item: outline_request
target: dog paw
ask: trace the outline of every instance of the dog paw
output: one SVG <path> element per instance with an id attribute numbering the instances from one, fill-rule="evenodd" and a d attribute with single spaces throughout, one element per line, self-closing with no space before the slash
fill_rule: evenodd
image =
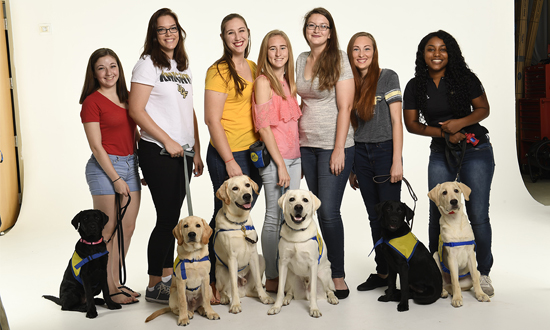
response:
<path id="1" fill-rule="evenodd" d="M 322 314 L 319 309 L 315 308 L 311 308 L 313 309 L 310 309 L 309 314 L 311 317 L 318 318 L 322 316 Z"/>
<path id="2" fill-rule="evenodd" d="M 206 317 L 210 320 L 219 320 L 220 318 L 220 317 L 217 313 L 213 312 L 209 313 L 206 313 Z"/>
<path id="3" fill-rule="evenodd" d="M 118 303 L 112 302 L 114 303 L 108 304 L 107 305 L 108 309 L 113 310 L 117 309 L 121 309 L 122 307 L 122 305 Z"/>
<path id="4" fill-rule="evenodd" d="M 463 306 L 463 302 L 462 297 L 456 297 L 455 299 L 454 295 L 451 303 L 453 307 L 459 307 Z"/>
<path id="5" fill-rule="evenodd" d="M 480 302 L 490 302 L 490 297 L 486 294 L 484 293 L 480 293 L 482 294 L 476 294 L 476 299 Z"/>
<path id="6" fill-rule="evenodd" d="M 399 303 L 397 307 L 397 310 L 400 312 L 408 311 L 409 310 L 409 306 L 408 302 L 406 303 Z"/>
<path id="7" fill-rule="evenodd" d="M 390 296 L 386 295 L 383 295 L 379 297 L 378 300 L 380 302 L 387 302 L 391 301 Z"/>
<path id="8" fill-rule="evenodd" d="M 272 297 L 266 294 L 267 295 L 261 296 L 259 297 L 261 302 L 264 304 L 274 304 L 275 301 L 274 300 Z"/>
<path id="9" fill-rule="evenodd" d="M 230 298 L 227 296 L 226 295 L 222 295 L 220 299 L 220 304 L 224 305 L 228 305 L 230 302 Z"/>
<path id="10" fill-rule="evenodd" d="M 240 303 L 238 304 L 233 304 L 230 308 L 229 312 L 235 314 L 242 312 L 242 307 Z"/>
<path id="11" fill-rule="evenodd" d="M 189 325 L 190 321 L 189 322 L 189 318 L 179 318 L 178 321 L 178 325 L 181 326 L 185 326 Z"/>
<path id="12" fill-rule="evenodd" d="M 288 294 L 284 297 L 283 302 L 283 306 L 285 306 L 289 305 L 291 301 L 293 298 L 293 296 Z"/>
<path id="13" fill-rule="evenodd" d="M 87 312 L 86 315 L 87 318 L 96 318 L 98 315 L 97 310 L 93 309 L 95 310 L 89 311 Z"/>
<path id="14" fill-rule="evenodd" d="M 441 298 L 447 298 L 449 295 L 448 291 L 444 289 L 442 289 Z"/>
<path id="15" fill-rule="evenodd" d="M 339 303 L 339 301 L 337 297 L 335 296 L 334 292 L 331 291 L 327 293 L 327 301 L 331 304 L 335 305 Z"/>
<path id="16" fill-rule="evenodd" d="M 268 311 L 267 315 L 274 315 L 279 313 L 281 309 L 281 306 L 272 306 Z"/>
<path id="17" fill-rule="evenodd" d="M 194 315 L 194 312 L 189 310 L 187 311 L 188 317 L 189 319 L 193 319 Z"/>

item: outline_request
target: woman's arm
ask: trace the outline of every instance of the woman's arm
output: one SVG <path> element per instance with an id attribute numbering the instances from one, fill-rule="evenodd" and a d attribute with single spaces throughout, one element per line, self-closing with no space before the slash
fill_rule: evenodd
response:
<path id="1" fill-rule="evenodd" d="M 270 126 L 259 128 L 259 132 L 262 140 L 266 145 L 272 159 L 277 166 L 278 174 L 278 185 L 287 188 L 290 183 L 290 177 L 287 171 L 286 166 Z M 269 102 L 272 96 L 271 86 L 269 80 L 263 76 L 256 79 L 254 86 L 254 94 L 256 107 L 260 107 L 266 103 Z"/>
<path id="2" fill-rule="evenodd" d="M 430 126 L 420 123 L 419 118 L 419 111 L 415 109 L 409 109 L 403 111 L 404 115 L 405 125 L 407 129 L 410 133 L 426 136 L 443 138 L 445 137 L 444 132 L 442 128 Z M 459 132 L 458 132 L 449 136 L 449 141 L 455 144 L 459 142 L 465 138 L 465 135 Z"/>
<path id="3" fill-rule="evenodd" d="M 129 185 L 120 177 L 114 168 L 108 155 L 102 145 L 101 140 L 102 140 L 100 126 L 99 122 L 84 122 L 84 128 L 88 142 L 94 156 L 111 181 L 114 181 L 114 189 L 116 193 L 126 196 L 130 193 Z"/>
<path id="4" fill-rule="evenodd" d="M 228 96 L 227 94 L 210 90 L 205 90 L 205 100 L 204 104 L 205 108 L 205 122 L 208 127 L 211 138 L 215 148 L 218 153 L 224 161 L 226 166 L 226 170 L 230 178 L 231 177 L 241 175 L 243 174 L 241 168 L 234 159 L 223 127 L 221 121 L 225 102 Z"/>
<path id="5" fill-rule="evenodd" d="M 355 89 L 354 79 L 347 79 L 345 80 L 338 81 L 335 87 L 336 91 L 336 98 L 338 110 L 335 145 L 331 157 L 330 162 L 331 172 L 335 175 L 339 175 L 344 170 L 345 164 L 345 144 L 350 124 L 350 116 L 352 108 Z"/>
<path id="6" fill-rule="evenodd" d="M 390 170 L 391 180 L 390 178 L 391 184 L 402 180 L 403 176 L 402 156 L 403 138 L 403 128 L 401 116 L 401 108 L 402 102 L 394 102 L 389 105 L 392 128 L 393 152 L 392 165 Z"/>
<path id="7" fill-rule="evenodd" d="M 146 105 L 150 96 L 153 86 L 151 86 L 133 82 L 131 85 L 131 92 L 129 96 L 129 114 L 136 123 L 138 125 L 154 138 L 163 144 L 166 150 L 170 155 L 172 157 L 179 157 L 183 156 L 183 147 L 176 142 L 163 130 L 157 125 L 145 110 Z"/>
<path id="8" fill-rule="evenodd" d="M 489 116 L 490 111 L 489 109 L 489 105 L 485 92 L 482 95 L 476 98 L 471 101 L 473 107 L 473 111 L 468 116 L 458 119 L 453 119 L 445 121 L 440 123 L 443 131 L 447 133 L 453 134 L 459 131 L 465 127 L 478 123 Z"/>
<path id="9" fill-rule="evenodd" d="M 194 173 L 195 177 L 201 176 L 203 173 L 204 165 L 202 159 L 200 155 L 200 143 L 199 136 L 198 123 L 194 109 L 193 110 L 194 132 L 195 145 L 194 145 L 193 149 L 195 153 L 193 160 L 194 164 Z"/>

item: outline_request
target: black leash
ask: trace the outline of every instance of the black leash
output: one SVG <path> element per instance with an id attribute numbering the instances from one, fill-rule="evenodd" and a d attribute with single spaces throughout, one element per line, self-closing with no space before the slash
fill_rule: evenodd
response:
<path id="1" fill-rule="evenodd" d="M 116 232 L 117 236 L 119 256 L 119 276 L 121 285 L 125 285 L 126 279 L 126 269 L 124 247 L 124 238 L 123 231 L 122 220 L 131 201 L 131 197 L 128 193 L 128 200 L 125 206 L 122 207 L 121 204 L 122 195 L 115 193 L 115 202 L 117 210 L 117 222 L 114 229 L 112 234 L 108 240 L 106 240 L 106 243 L 109 243 L 113 238 Z"/>
<path id="2" fill-rule="evenodd" d="M 458 181 L 466 149 L 466 145 L 467 143 L 466 139 L 463 140 L 455 144 L 449 141 L 450 135 L 449 133 L 445 133 L 445 138 L 446 144 L 445 153 L 447 164 L 452 167 L 457 169 L 457 173 L 454 181 Z M 461 133 L 466 134 L 462 129 Z"/>
<path id="3" fill-rule="evenodd" d="M 418 199 L 412 187 L 408 181 L 404 176 L 402 180 L 403 181 L 404 181 L 408 189 L 410 195 L 414 202 L 413 213 L 414 214 L 416 207 L 417 201 Z M 373 177 L 373 181 L 378 184 L 381 184 L 386 182 L 391 179 L 391 174 L 386 174 L 388 175 L 381 175 L 375 176 Z M 409 225 L 410 225 L 411 230 L 412 230 L 414 219 L 414 215 Z M 383 177 L 387 177 L 385 180 L 381 181 L 377 181 L 378 178 L 382 178 Z"/>

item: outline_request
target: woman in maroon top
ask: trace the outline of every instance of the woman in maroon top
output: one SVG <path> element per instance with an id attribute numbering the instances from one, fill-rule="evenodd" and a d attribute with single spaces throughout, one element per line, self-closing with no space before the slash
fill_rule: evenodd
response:
<path id="1" fill-rule="evenodd" d="M 82 105 L 81 116 L 88 142 L 93 154 L 87 164 L 86 169 L 86 177 L 92 196 L 94 208 L 102 211 L 110 218 L 103 231 L 103 236 L 107 243 L 107 250 L 110 252 L 107 271 L 110 294 L 115 302 L 126 304 L 136 303 L 140 294 L 120 284 L 119 271 L 119 260 L 117 235 L 113 235 L 117 221 L 117 209 L 115 201 L 117 194 L 121 196 L 120 201 L 121 205 L 126 205 L 129 195 L 131 200 L 124 217 L 123 226 L 124 251 L 127 252 L 134 229 L 140 203 L 140 187 L 137 159 L 135 155 L 136 141 L 139 136 L 134 121 L 128 116 L 128 92 L 126 86 L 122 67 L 117 55 L 111 50 L 106 48 L 102 48 L 95 51 L 90 57 L 86 72 L 85 80 L 80 100 Z"/>

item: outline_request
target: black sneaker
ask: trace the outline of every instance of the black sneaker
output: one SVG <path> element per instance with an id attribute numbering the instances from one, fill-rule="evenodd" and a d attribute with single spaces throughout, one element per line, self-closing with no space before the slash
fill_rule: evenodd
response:
<path id="1" fill-rule="evenodd" d="M 370 274 L 370 275 L 366 281 L 358 286 L 357 289 L 359 291 L 367 291 L 372 290 L 379 287 L 383 287 L 387 286 L 387 279 L 383 279 L 379 276 L 376 274 Z"/>
<path id="2" fill-rule="evenodd" d="M 149 289 L 144 290 L 146 291 L 145 297 L 146 301 L 150 302 L 154 302 L 164 304 L 169 304 L 170 288 L 169 284 L 165 283 L 161 281 L 155 285 L 153 291 L 149 291 Z"/>

